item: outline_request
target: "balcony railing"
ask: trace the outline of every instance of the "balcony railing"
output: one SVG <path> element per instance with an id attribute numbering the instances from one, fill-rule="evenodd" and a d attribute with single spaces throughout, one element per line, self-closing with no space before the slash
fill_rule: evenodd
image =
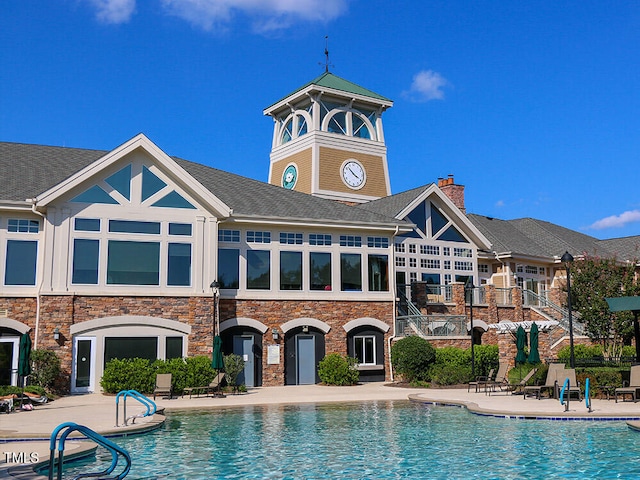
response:
<path id="1" fill-rule="evenodd" d="M 419 335 L 425 337 L 456 337 L 468 335 L 467 326 L 467 317 L 463 315 L 409 315 L 396 318 L 396 332 L 397 336 Z"/>

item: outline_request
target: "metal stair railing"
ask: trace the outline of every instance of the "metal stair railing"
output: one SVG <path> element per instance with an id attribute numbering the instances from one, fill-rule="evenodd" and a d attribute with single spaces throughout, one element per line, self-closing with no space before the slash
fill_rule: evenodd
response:
<path id="1" fill-rule="evenodd" d="M 76 431 L 82 434 L 87 438 L 104 447 L 111 453 L 112 459 L 110 466 L 99 472 L 92 472 L 80 474 L 74 477 L 74 480 L 82 478 L 98 478 L 106 480 L 120 480 L 126 477 L 131 468 L 131 458 L 127 451 L 96 432 L 85 426 L 70 422 L 66 422 L 61 424 L 55 428 L 50 437 L 50 454 L 48 476 L 48 480 L 53 480 L 56 467 L 55 451 L 57 442 L 58 449 L 57 470 L 57 480 L 62 480 L 65 442 L 69 434 Z M 120 474 L 112 475 L 118 464 L 119 457 L 124 458 L 126 464 Z"/>
<path id="2" fill-rule="evenodd" d="M 558 321 L 561 327 L 568 331 L 569 331 L 568 310 L 552 302 L 546 297 L 529 290 L 523 290 L 523 305 L 530 307 L 540 314 L 548 318 Z M 572 316 L 574 321 L 572 326 L 575 334 L 581 335 L 585 335 L 585 329 L 583 323 L 578 323 L 580 318 L 579 312 L 573 311 L 572 309 Z M 546 308 L 558 315 L 556 316 L 552 316 L 539 308 Z"/>
<path id="3" fill-rule="evenodd" d="M 116 406 L 116 427 L 127 426 L 130 419 L 134 424 L 136 418 L 141 418 L 155 414 L 157 410 L 156 404 L 154 401 L 135 390 L 123 390 L 118 393 L 115 400 Z M 126 400 L 127 402 L 127 397 L 131 397 L 135 399 L 145 406 L 146 410 L 141 413 L 127 417 L 126 411 L 127 407 Z M 125 420 L 123 425 L 119 425 L 119 403 L 120 397 L 123 397 L 123 415 Z"/>

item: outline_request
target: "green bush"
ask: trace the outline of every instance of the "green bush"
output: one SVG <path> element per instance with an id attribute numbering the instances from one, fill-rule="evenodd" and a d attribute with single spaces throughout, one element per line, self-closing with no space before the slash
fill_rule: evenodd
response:
<path id="1" fill-rule="evenodd" d="M 535 364 L 525 363 L 517 365 L 508 372 L 509 383 L 514 384 L 518 384 L 533 368 L 537 369 L 536 373 L 531 377 L 527 383 L 527 385 L 537 385 L 545 383 L 548 369 L 548 366 L 544 364 Z"/>
<path id="2" fill-rule="evenodd" d="M 436 349 L 426 340 L 417 336 L 410 336 L 401 339 L 392 345 L 391 350 L 391 362 L 396 373 L 404 378 L 407 382 L 420 381 L 427 381 L 429 376 L 429 367 L 436 361 Z"/>
<path id="3" fill-rule="evenodd" d="M 55 385 L 59 378 L 61 371 L 60 360 L 53 350 L 33 350 L 30 357 L 32 366 L 32 372 L 29 378 L 29 382 L 34 385 L 39 386 L 48 391 L 55 390 Z"/>
<path id="4" fill-rule="evenodd" d="M 242 356 L 232 353 L 224 356 L 225 374 L 225 379 L 228 385 L 235 387 L 237 386 L 237 378 L 242 371 L 243 371 L 245 366 L 245 362 Z"/>
<path id="5" fill-rule="evenodd" d="M 464 365 L 442 364 L 438 363 L 431 366 L 430 370 L 431 380 L 433 384 L 444 386 L 447 385 L 456 385 L 468 382 L 471 377 L 471 365 Z"/>
<path id="6" fill-rule="evenodd" d="M 12 395 L 20 395 L 23 391 L 22 387 L 8 385 L 0 386 L 0 397 Z M 24 388 L 24 392 L 32 393 L 41 396 L 45 396 L 46 392 L 44 388 L 37 386 L 33 385 L 29 385 Z"/>
<path id="7" fill-rule="evenodd" d="M 492 368 L 497 371 L 499 365 L 499 349 L 498 345 L 474 345 L 475 371 L 475 375 L 487 376 Z"/>
<path id="8" fill-rule="evenodd" d="M 187 383 L 188 377 L 187 364 L 183 358 L 175 358 L 167 360 L 157 360 L 153 363 L 152 367 L 156 374 L 161 374 L 168 373 L 172 374 L 172 386 L 174 394 L 181 394 L 186 387 L 193 386 L 200 386 L 202 385 L 191 385 Z M 205 382 L 202 386 L 207 384 Z"/>
<path id="9" fill-rule="evenodd" d="M 590 381 L 591 396 L 594 397 L 597 392 L 597 387 L 601 386 L 622 387 L 622 371 L 628 369 L 615 367 L 593 367 L 589 368 L 576 368 L 576 378 L 581 387 L 582 391 L 584 392 L 587 377 Z"/>
<path id="10" fill-rule="evenodd" d="M 603 349 L 601 345 L 591 345 L 575 344 L 574 347 L 574 358 L 577 359 L 603 358 Z M 557 356 L 559 361 L 569 362 L 570 356 L 570 346 L 567 345 L 561 348 L 558 352 Z"/>
<path id="11" fill-rule="evenodd" d="M 358 363 L 356 358 L 341 355 L 337 353 L 330 353 L 323 358 L 319 363 L 318 368 L 318 374 L 322 382 L 328 385 L 336 385 L 341 386 L 358 384 L 359 378 L 359 372 L 356 367 Z"/>
<path id="12" fill-rule="evenodd" d="M 156 372 L 153 363 L 146 359 L 135 358 L 133 359 L 112 359 L 106 364 L 102 378 L 100 382 L 103 390 L 107 393 L 117 393 L 123 390 L 135 390 L 142 393 L 152 393 L 155 386 L 155 376 Z"/>

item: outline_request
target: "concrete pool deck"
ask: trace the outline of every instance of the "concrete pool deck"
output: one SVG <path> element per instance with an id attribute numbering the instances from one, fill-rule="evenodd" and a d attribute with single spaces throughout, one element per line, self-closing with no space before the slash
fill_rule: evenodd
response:
<path id="1" fill-rule="evenodd" d="M 255 388 L 238 395 L 227 395 L 223 398 L 211 397 L 180 397 L 157 399 L 158 408 L 167 412 L 193 409 L 198 410 L 257 405 L 299 404 L 304 403 L 347 403 L 368 401 L 409 400 L 431 404 L 460 405 L 477 414 L 513 418 L 608 420 L 628 421 L 631 427 L 640 428 L 640 403 L 598 399 L 592 399 L 592 412 L 588 412 L 585 402 L 572 400 L 567 413 L 558 400 L 529 398 L 525 400 L 522 395 L 497 392 L 491 395 L 460 389 L 436 389 L 402 388 L 380 383 L 369 383 L 351 387 L 336 387 L 319 385 L 266 387 Z M 105 436 L 122 435 L 157 428 L 165 418 L 161 415 L 137 419 L 135 424 L 124 427 L 115 427 L 115 395 L 93 394 L 66 396 L 49 403 L 35 407 L 33 411 L 22 411 L 0 415 L 0 478 L 21 478 L 8 472 L 20 456 L 35 452 L 40 459 L 49 459 L 49 438 L 55 427 L 64 422 L 74 422 L 87 427 Z M 143 405 L 130 398 L 127 405 L 129 415 L 144 411 Z M 123 423 L 121 401 L 119 422 Z"/>

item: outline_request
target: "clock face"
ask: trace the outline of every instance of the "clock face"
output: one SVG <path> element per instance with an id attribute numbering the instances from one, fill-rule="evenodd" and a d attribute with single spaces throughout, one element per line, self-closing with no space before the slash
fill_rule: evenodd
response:
<path id="1" fill-rule="evenodd" d="M 291 164 L 285 168 L 283 173 L 282 182 L 282 186 L 287 189 L 293 189 L 297 181 L 297 169 L 295 165 Z"/>
<path id="2" fill-rule="evenodd" d="M 347 186 L 353 189 L 359 189 L 364 185 L 366 177 L 364 167 L 358 162 L 353 160 L 349 160 L 343 165 L 342 170 L 342 178 Z"/>

